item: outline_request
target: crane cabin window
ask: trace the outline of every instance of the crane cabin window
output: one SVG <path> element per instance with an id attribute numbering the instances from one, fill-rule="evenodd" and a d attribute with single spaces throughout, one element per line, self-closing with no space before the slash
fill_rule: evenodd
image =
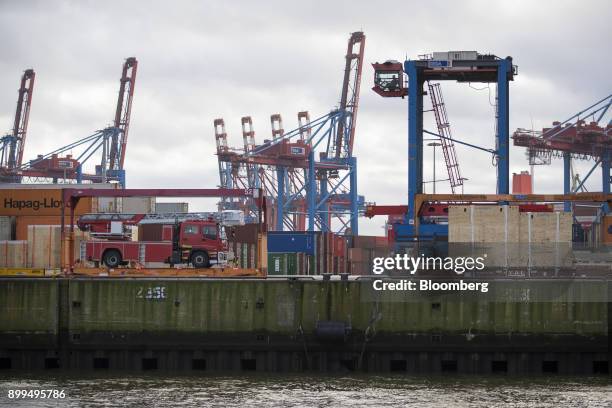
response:
<path id="1" fill-rule="evenodd" d="M 400 73 L 395 71 L 379 71 L 375 73 L 375 84 L 381 89 L 385 91 L 395 91 L 400 89 Z"/>

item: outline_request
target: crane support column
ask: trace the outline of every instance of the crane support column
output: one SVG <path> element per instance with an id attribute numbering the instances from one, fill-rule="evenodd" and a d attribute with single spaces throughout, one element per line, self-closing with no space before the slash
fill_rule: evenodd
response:
<path id="1" fill-rule="evenodd" d="M 496 143 L 498 160 L 497 165 L 497 194 L 509 194 L 509 100 L 509 78 L 512 73 L 512 61 L 508 59 L 500 59 L 498 62 L 497 79 L 498 94 L 497 137 Z"/>
<path id="2" fill-rule="evenodd" d="M 308 223 L 308 231 L 315 231 L 316 202 L 316 194 L 317 190 L 315 172 L 315 158 L 314 151 L 309 152 L 309 165 L 308 170 L 307 201 Z"/>
<path id="3" fill-rule="evenodd" d="M 277 205 L 277 217 L 276 230 L 283 231 L 284 208 L 285 202 L 285 184 L 287 172 L 287 168 L 283 166 L 277 166 L 277 188 L 278 192 Z"/>
<path id="4" fill-rule="evenodd" d="M 568 152 L 563 152 L 563 170 L 564 178 L 563 176 L 564 190 L 564 194 L 568 194 L 572 193 L 571 184 L 571 154 Z M 571 212 L 571 203 L 566 201 L 564 204 L 564 212 Z"/>
<path id="5" fill-rule="evenodd" d="M 601 165 L 602 169 L 602 192 L 606 194 L 610 194 L 610 161 L 611 151 L 605 151 L 602 155 Z"/>
<path id="6" fill-rule="evenodd" d="M 320 197 L 316 200 L 320 199 L 322 202 L 317 206 L 319 208 L 320 230 L 326 232 L 330 230 L 331 226 L 329 225 L 331 219 L 330 215 L 331 205 L 331 201 L 328 196 L 328 178 L 326 173 L 322 173 L 320 181 Z M 328 197 L 327 199 L 324 197 Z"/>
<path id="7" fill-rule="evenodd" d="M 354 157 L 349 158 L 350 176 L 350 197 L 351 215 L 350 220 L 351 234 L 354 236 L 358 235 L 358 217 L 359 215 L 358 210 L 357 175 L 357 158 L 353 156 Z"/>
<path id="8" fill-rule="evenodd" d="M 416 221 L 417 213 L 415 207 L 416 195 L 422 193 L 423 171 L 423 94 L 422 89 L 423 85 L 423 81 L 418 74 L 418 69 L 416 66 L 416 61 L 406 61 L 404 70 L 408 76 L 409 87 L 408 90 L 408 204 L 408 210 L 406 224 L 406 233 L 411 236 L 417 235 L 416 226 Z"/>

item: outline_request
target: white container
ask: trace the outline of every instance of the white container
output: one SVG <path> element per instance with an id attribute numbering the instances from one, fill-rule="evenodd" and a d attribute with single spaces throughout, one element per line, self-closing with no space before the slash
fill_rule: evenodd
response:
<path id="1" fill-rule="evenodd" d="M 155 209 L 155 197 L 123 197 L 121 201 L 121 213 L 128 214 L 144 214 L 153 213 Z"/>
<path id="2" fill-rule="evenodd" d="M 189 208 L 188 203 L 184 202 L 155 202 L 155 213 L 189 213 Z"/>
<path id="3" fill-rule="evenodd" d="M 443 61 L 466 60 L 477 60 L 478 54 L 476 51 L 449 51 L 445 52 L 433 52 L 433 60 Z"/>
<path id="4" fill-rule="evenodd" d="M 97 212 L 102 213 L 114 213 L 118 212 L 121 207 L 121 203 L 120 198 L 110 197 L 97 197 Z"/>
<path id="5" fill-rule="evenodd" d="M 222 224 L 226 226 L 245 225 L 244 212 L 240 210 L 224 210 L 222 213 Z"/>

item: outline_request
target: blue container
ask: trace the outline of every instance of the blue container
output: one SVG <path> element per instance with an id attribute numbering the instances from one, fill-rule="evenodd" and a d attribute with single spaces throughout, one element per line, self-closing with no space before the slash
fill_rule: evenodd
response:
<path id="1" fill-rule="evenodd" d="M 315 255 L 315 241 L 313 232 L 276 231 L 269 231 L 267 235 L 267 244 L 268 252 L 275 253 L 305 253 L 309 255 Z"/>

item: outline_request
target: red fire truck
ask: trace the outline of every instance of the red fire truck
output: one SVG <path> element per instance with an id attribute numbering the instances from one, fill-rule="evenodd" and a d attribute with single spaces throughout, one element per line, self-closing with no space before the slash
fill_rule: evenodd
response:
<path id="1" fill-rule="evenodd" d="M 83 242 L 81 246 L 81 259 L 94 262 L 97 266 L 103 264 L 112 268 L 133 263 L 144 265 L 151 262 L 164 263 L 172 265 L 185 263 L 197 268 L 208 268 L 214 263 L 224 263 L 227 259 L 227 245 L 222 236 L 220 224 L 235 225 L 240 222 L 233 219 L 229 223 L 223 213 L 185 213 L 181 214 L 84 214 L 78 221 L 79 229 L 90 232 L 93 239 Z M 143 236 L 134 241 L 131 236 L 131 228 L 136 225 Z"/>

